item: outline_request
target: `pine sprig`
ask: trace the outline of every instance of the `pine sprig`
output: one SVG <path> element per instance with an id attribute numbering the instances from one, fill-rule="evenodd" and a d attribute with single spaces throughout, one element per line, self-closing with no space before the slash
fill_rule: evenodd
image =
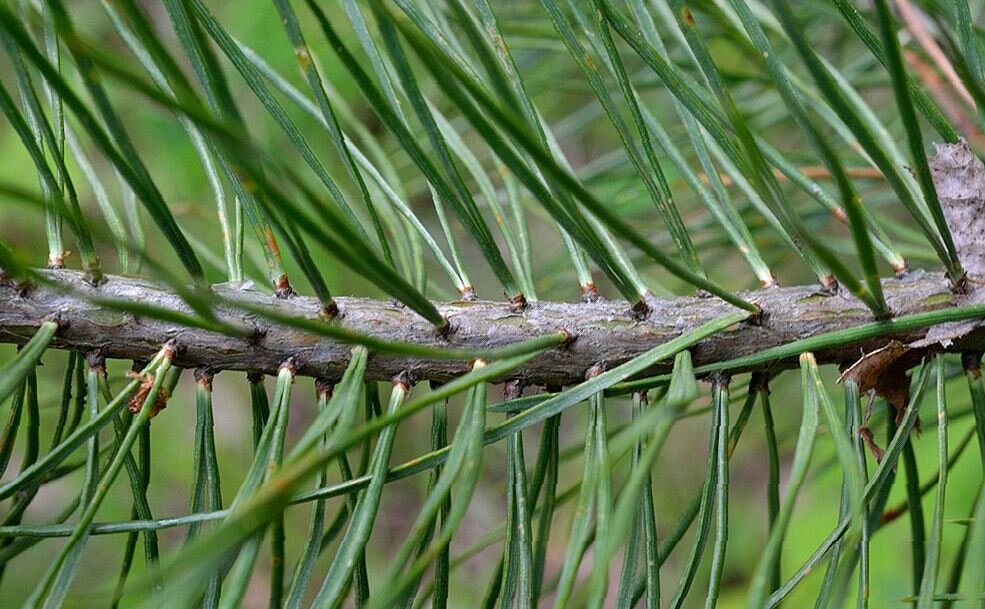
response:
<path id="1" fill-rule="evenodd" d="M 395 0 L 213 3 L 167 0 L 158 11 L 135 1 L 52 2 L 0 5 L 1 132 L 0 259 L 0 598 L 29 609 L 69 605 L 229 608 L 249 605 L 258 589 L 271 609 L 302 607 L 644 607 L 813 605 L 817 607 L 966 604 L 985 595 L 982 463 L 964 455 L 972 444 L 985 451 L 980 243 L 972 239 L 981 210 L 983 76 L 979 3 L 909 5 L 931 29 L 896 20 L 889 3 L 820 5 L 773 0 L 526 2 Z M 972 153 L 956 180 L 930 161 L 927 133 Z M 912 553 L 878 553 L 874 536 L 904 540 Z M 911 578 L 906 594 L 878 580 L 887 571 Z M 815 528 L 835 522 L 819 546 Z"/>

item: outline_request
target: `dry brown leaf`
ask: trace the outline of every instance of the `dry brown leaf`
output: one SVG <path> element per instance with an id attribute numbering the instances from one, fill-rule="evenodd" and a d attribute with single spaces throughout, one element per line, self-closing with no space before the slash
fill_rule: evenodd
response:
<path id="1" fill-rule="evenodd" d="M 910 379 L 907 372 L 921 361 L 924 355 L 924 350 L 914 348 L 894 340 L 883 347 L 864 355 L 850 367 L 843 372 L 838 381 L 852 380 L 857 383 L 861 394 L 873 392 L 891 404 L 899 417 L 905 410 L 909 401 Z M 916 426 L 919 430 L 919 421 Z"/>
<path id="2" fill-rule="evenodd" d="M 134 414 L 138 414 L 141 410 L 152 388 L 155 378 L 153 374 L 142 375 L 134 371 L 128 371 L 127 375 L 131 378 L 141 381 L 135 395 L 131 399 L 128 403 L 128 410 Z M 154 417 L 167 406 L 167 402 L 170 396 L 168 391 L 165 387 L 161 387 L 154 403 L 151 408 L 150 417 Z"/>

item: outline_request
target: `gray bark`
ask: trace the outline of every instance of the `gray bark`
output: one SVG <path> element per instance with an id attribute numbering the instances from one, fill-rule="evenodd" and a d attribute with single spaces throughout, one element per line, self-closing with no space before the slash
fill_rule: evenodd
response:
<path id="1" fill-rule="evenodd" d="M 279 325 L 234 308 L 216 305 L 222 319 L 259 330 L 253 341 L 111 310 L 88 301 L 85 294 L 138 301 L 185 312 L 191 311 L 174 292 L 145 280 L 111 276 L 97 288 L 90 287 L 78 271 L 42 271 L 68 291 L 41 284 L 22 293 L 10 283 L 0 285 L 0 342 L 24 343 L 45 319 L 57 318 L 62 323 L 52 347 L 85 351 L 98 350 L 107 358 L 147 360 L 169 339 L 178 341 L 178 366 L 274 373 L 286 359 L 293 357 L 300 375 L 338 379 L 348 362 L 351 345 Z M 637 320 L 627 303 L 614 301 L 586 303 L 534 302 L 521 313 L 511 313 L 509 303 L 480 301 L 442 303 L 437 306 L 451 322 L 452 332 L 444 337 L 411 310 L 387 301 L 346 297 L 336 299 L 342 315 L 334 322 L 346 328 L 387 339 L 448 348 L 493 348 L 565 329 L 577 338 L 569 345 L 548 350 L 508 377 L 533 385 L 566 385 L 581 381 L 589 368 L 598 363 L 609 369 L 708 321 L 737 309 L 714 298 L 685 297 L 651 301 L 647 319 Z M 849 294 L 823 295 L 810 286 L 766 289 L 743 295 L 761 305 L 766 315 L 761 325 L 745 323 L 700 342 L 691 350 L 696 365 L 727 360 L 823 333 L 855 327 L 873 321 L 870 312 Z M 887 302 L 896 316 L 957 306 L 944 274 L 916 272 L 905 278 L 883 280 Z M 469 371 L 470 362 L 379 354 L 370 355 L 366 377 L 385 380 L 405 371 L 418 380 L 445 381 Z M 238 301 L 275 307 L 292 315 L 316 318 L 320 305 L 310 297 L 280 299 L 255 291 L 216 286 L 214 292 Z M 847 363 L 893 339 L 908 343 L 925 337 L 925 329 L 822 350 L 814 354 L 820 362 Z M 985 339 L 977 331 L 950 346 L 954 350 L 982 349 Z M 771 370 L 796 366 L 796 358 L 770 364 Z M 666 371 L 660 365 L 649 372 Z"/>

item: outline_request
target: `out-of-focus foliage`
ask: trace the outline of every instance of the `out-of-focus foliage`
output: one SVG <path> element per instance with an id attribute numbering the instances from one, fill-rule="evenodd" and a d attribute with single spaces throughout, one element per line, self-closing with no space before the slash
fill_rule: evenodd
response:
<path id="1" fill-rule="evenodd" d="M 573 301 L 596 294 L 635 305 L 650 298 L 701 292 L 734 304 L 737 312 L 574 387 L 531 388 L 502 402 L 488 380 L 526 363 L 529 352 L 476 364 L 472 373 L 443 387 L 364 380 L 365 359 L 388 346 L 354 347 L 348 371 L 332 392 L 285 367 L 275 379 L 214 370 L 177 374 L 166 347 L 151 363 L 106 362 L 47 348 L 55 329 L 49 323 L 22 349 L 0 345 L 0 605 L 7 606 L 437 607 L 768 606 L 974 606 L 983 593 L 985 397 L 976 354 L 930 357 L 912 372 L 909 409 L 900 412 L 802 354 L 800 374 L 719 376 L 696 383 L 688 347 L 756 312 L 746 291 L 778 285 L 839 286 L 879 319 L 889 316 L 878 279 L 942 267 L 957 284 L 963 273 L 926 164 L 931 143 L 966 141 L 980 155 L 985 98 L 980 1 L 606 0 L 206 0 L 122 1 L 9 0 L 0 7 L 0 268 L 19 283 L 45 264 L 150 278 L 182 291 L 200 324 L 215 323 L 206 284 L 247 281 L 263 291 L 315 295 L 330 318 L 337 293 L 396 299 L 443 330 L 434 301 L 464 298 Z M 628 396 L 617 384 L 658 361 L 674 362 L 674 374 Z M 160 394 L 170 394 L 166 411 L 150 418 Z M 555 348 L 550 337 L 528 351 Z"/>

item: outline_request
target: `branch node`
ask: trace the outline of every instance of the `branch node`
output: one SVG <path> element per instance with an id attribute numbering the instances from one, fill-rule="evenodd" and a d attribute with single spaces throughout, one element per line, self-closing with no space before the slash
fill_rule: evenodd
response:
<path id="1" fill-rule="evenodd" d="M 757 307 L 757 311 L 751 314 L 749 318 L 744 322 L 749 325 L 756 327 L 762 327 L 768 324 L 770 315 L 759 303 L 753 303 Z"/>
<path id="2" fill-rule="evenodd" d="M 92 369 L 103 375 L 106 375 L 105 360 L 105 356 L 99 349 L 96 349 L 85 352 L 85 358 L 90 369 Z"/>
<path id="3" fill-rule="evenodd" d="M 730 383 L 732 375 L 726 371 L 715 371 L 708 376 L 714 388 L 726 388 Z"/>
<path id="4" fill-rule="evenodd" d="M 49 321 L 55 323 L 57 326 L 57 334 L 62 332 L 70 327 L 70 322 L 68 316 L 62 311 L 57 311 L 45 317 L 45 321 Z"/>
<path id="5" fill-rule="evenodd" d="M 631 311 L 631 315 L 635 321 L 646 321 L 655 310 L 659 310 L 661 306 L 661 302 L 648 289 L 640 295 L 640 299 L 634 304 Z"/>
<path id="6" fill-rule="evenodd" d="M 321 307 L 318 314 L 319 318 L 325 321 L 331 321 L 340 317 L 340 309 L 336 301 L 333 299 Z"/>
<path id="7" fill-rule="evenodd" d="M 290 283 L 289 279 L 286 273 L 280 275 L 276 281 L 274 286 L 275 288 L 275 296 L 279 299 L 287 299 L 297 294 L 296 293 Z"/>
<path id="8" fill-rule="evenodd" d="M 182 349 L 176 338 L 171 338 L 163 345 L 162 349 L 164 353 L 164 358 L 170 360 L 174 360 L 175 358 Z"/>
<path id="9" fill-rule="evenodd" d="M 27 297 L 31 290 L 34 288 L 34 284 L 29 279 L 25 278 L 26 279 L 20 280 L 14 279 L 14 286 L 16 293 L 19 298 L 23 298 Z"/>
<path id="10" fill-rule="evenodd" d="M 589 303 L 597 302 L 601 300 L 601 296 L 598 291 L 597 287 L 594 282 L 588 282 L 588 283 L 581 285 L 582 295 L 582 302 Z"/>
<path id="11" fill-rule="evenodd" d="M 959 278 L 951 280 L 951 292 L 957 295 L 965 295 L 969 293 L 970 289 L 969 279 L 967 272 L 963 271 L 961 276 Z"/>
<path id="12" fill-rule="evenodd" d="M 466 302 L 473 302 L 477 300 L 477 294 L 473 286 L 469 285 L 463 285 L 459 290 L 459 300 Z"/>
<path id="13" fill-rule="evenodd" d="M 557 348 L 563 350 L 567 350 L 576 342 L 578 338 L 578 334 L 572 330 L 567 328 L 563 328 L 559 331 L 564 335 L 564 340 L 559 344 Z"/>
<path id="14" fill-rule="evenodd" d="M 770 376 L 768 372 L 764 371 L 758 371 L 751 374 L 750 385 L 751 389 L 757 392 L 765 392 L 768 396 L 770 392 L 769 383 Z"/>
<path id="15" fill-rule="evenodd" d="M 969 376 L 975 379 L 979 378 L 981 375 L 981 365 L 982 353 L 978 351 L 970 351 L 961 353 L 961 359 L 963 368 Z"/>
<path id="16" fill-rule="evenodd" d="M 438 336 L 445 340 L 449 340 L 451 335 L 457 331 L 457 326 L 451 322 L 448 317 L 443 316 L 444 322 L 441 326 L 436 327 L 436 329 Z"/>
<path id="17" fill-rule="evenodd" d="M 597 362 L 588 369 L 585 374 L 585 379 L 588 380 L 592 379 L 602 374 L 605 370 L 605 365 L 601 362 Z"/>
<path id="18" fill-rule="evenodd" d="M 315 381 L 316 398 L 320 400 L 323 399 L 331 399 L 334 393 L 335 384 L 327 378 L 322 377 L 318 377 Z"/>
<path id="19" fill-rule="evenodd" d="M 249 383 L 254 385 L 263 383 L 265 375 L 259 371 L 251 371 L 247 373 L 247 378 Z"/>
<path id="20" fill-rule="evenodd" d="M 522 313 L 526 308 L 528 304 L 526 298 L 521 291 L 509 299 L 509 308 L 511 313 L 516 314 Z"/>
<path id="21" fill-rule="evenodd" d="M 504 401 L 510 401 L 518 399 L 523 395 L 524 385 L 521 380 L 513 380 L 503 384 L 503 397 Z"/>
<path id="22" fill-rule="evenodd" d="M 199 386 L 200 386 L 207 391 L 212 391 L 213 381 L 215 372 L 210 366 L 200 366 L 194 370 L 194 377 Z"/>
<path id="23" fill-rule="evenodd" d="M 292 378 L 296 375 L 297 371 L 299 365 L 297 356 L 291 356 L 282 363 L 279 368 L 279 371 L 286 371 Z"/>
<path id="24" fill-rule="evenodd" d="M 93 268 L 86 269 L 84 276 L 84 280 L 91 288 L 99 288 L 102 284 L 106 283 L 108 279 L 97 266 Z"/>
<path id="25" fill-rule="evenodd" d="M 64 259 L 71 255 L 71 251 L 64 251 L 60 253 L 49 254 L 47 266 L 48 269 L 56 270 L 64 268 Z"/>
<path id="26" fill-rule="evenodd" d="M 820 280 L 820 287 L 819 294 L 826 296 L 834 296 L 838 294 L 840 287 L 838 282 L 833 275 L 828 275 Z"/>
<path id="27" fill-rule="evenodd" d="M 246 337 L 246 342 L 252 347 L 258 347 L 267 335 L 268 329 L 258 324 L 254 325 L 252 333 Z"/>
<path id="28" fill-rule="evenodd" d="M 392 378 L 391 381 L 394 387 L 399 387 L 405 394 L 409 393 L 412 387 L 415 383 L 415 380 L 409 370 L 403 370 Z"/>

